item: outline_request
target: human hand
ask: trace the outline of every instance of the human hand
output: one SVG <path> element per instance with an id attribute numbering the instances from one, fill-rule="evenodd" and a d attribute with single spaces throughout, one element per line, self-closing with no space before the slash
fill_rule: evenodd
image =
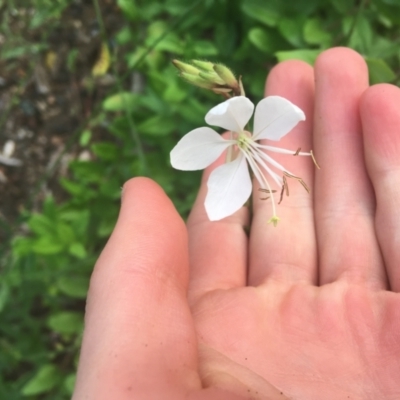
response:
<path id="1" fill-rule="evenodd" d="M 302 62 L 289 61 L 276 66 L 268 76 L 266 94 L 286 97 L 305 111 L 308 119 L 283 139 L 286 148 L 313 150 L 322 169 L 315 172 L 311 161 L 283 155 L 287 167 L 296 171 L 312 189 L 309 196 L 297 182 L 291 183 L 290 194 L 279 206 L 280 222 L 276 228 L 268 224 L 270 209 L 255 188 L 251 229 L 248 239 L 243 228 L 248 222 L 248 210 L 244 208 L 232 216 L 218 222 L 209 222 L 204 210 L 207 175 L 224 160 L 219 160 L 207 170 L 186 228 L 167 197 L 155 183 L 145 178 L 132 179 L 125 186 L 120 216 L 116 227 L 94 270 L 89 291 L 85 330 L 74 400 L 129 399 L 257 399 L 334 400 L 400 399 L 400 132 L 400 89 L 390 85 L 378 85 L 368 88 L 368 74 L 363 58 L 349 49 L 337 48 L 322 53 L 313 69 Z"/>

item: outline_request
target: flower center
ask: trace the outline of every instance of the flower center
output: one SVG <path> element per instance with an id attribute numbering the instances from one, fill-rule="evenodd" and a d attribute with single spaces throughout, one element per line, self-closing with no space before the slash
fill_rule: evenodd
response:
<path id="1" fill-rule="evenodd" d="M 245 150 L 249 147 L 249 143 L 251 140 L 251 133 L 247 131 L 244 131 L 240 133 L 237 139 L 237 144 L 240 149 Z"/>

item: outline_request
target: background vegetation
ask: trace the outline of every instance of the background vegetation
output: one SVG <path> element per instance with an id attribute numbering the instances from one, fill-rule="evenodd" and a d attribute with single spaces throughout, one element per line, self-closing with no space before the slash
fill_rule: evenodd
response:
<path id="1" fill-rule="evenodd" d="M 129 178 L 140 175 L 149 176 L 159 183 L 173 200 L 183 217 L 187 215 L 197 190 L 199 174 L 173 171 L 169 163 L 169 153 L 177 140 L 190 130 L 203 125 L 204 115 L 220 98 L 201 89 L 192 87 L 179 79 L 170 61 L 175 58 L 186 60 L 194 58 L 220 61 L 242 76 L 248 96 L 255 102 L 261 98 L 268 70 L 278 61 L 296 57 L 311 63 L 322 50 L 337 45 L 348 46 L 360 52 L 368 62 L 371 83 L 388 82 L 398 84 L 400 77 L 400 0 L 297 0 L 292 2 L 277 0 L 202 0 L 189 2 L 185 0 L 33 0 L 0 0 L 2 41 L 0 59 L 6 71 L 23 70 L 18 77 L 18 88 L 0 116 L 0 131 L 13 112 L 19 112 L 31 78 L 36 71 L 37 60 L 45 60 L 45 68 L 51 70 L 59 54 L 57 34 L 79 5 L 89 12 L 86 24 L 92 24 L 97 52 L 93 59 L 88 58 L 80 46 L 71 40 L 64 53 L 64 72 L 78 78 L 79 85 L 93 104 L 80 123 L 63 136 L 63 147 L 50 168 L 40 172 L 17 213 L 10 215 L 4 209 L 0 215 L 1 244 L 0 250 L 0 399 L 69 399 L 73 389 L 83 322 L 85 300 L 90 274 L 96 259 L 112 229 L 118 213 L 121 185 Z M 12 189 L 6 189 L 0 196 L 12 202 Z M 70 156 L 64 172 L 59 171 L 66 154 Z M 28 163 L 29 152 L 17 154 L 22 161 Z M 0 166 L 6 172 L 14 167 Z M 0 137 L 0 144 L 4 143 L 7 137 Z"/>

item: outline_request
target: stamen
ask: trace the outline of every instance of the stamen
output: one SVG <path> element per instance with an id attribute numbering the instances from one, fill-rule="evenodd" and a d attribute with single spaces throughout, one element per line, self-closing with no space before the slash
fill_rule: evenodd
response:
<path id="1" fill-rule="evenodd" d="M 272 190 L 261 188 L 257 189 L 262 192 L 269 193 L 269 194 L 277 192 L 275 191 L 277 190 Z M 262 200 L 266 200 L 270 198 L 270 196 L 263 198 L 259 198 Z"/>
<path id="2" fill-rule="evenodd" d="M 310 154 L 312 159 L 314 163 L 318 170 L 319 168 L 320 170 L 320 167 L 317 162 L 314 156 L 314 154 L 312 150 L 310 150 Z"/>
<path id="3" fill-rule="evenodd" d="M 282 202 L 283 198 L 284 191 L 285 193 L 286 191 L 286 195 L 289 196 L 289 188 L 287 182 L 286 176 L 284 174 L 283 177 L 283 182 L 280 197 L 280 199 L 278 203 L 279 205 Z"/>
<path id="4" fill-rule="evenodd" d="M 272 190 L 261 188 L 260 188 L 257 190 L 267 193 L 274 193 L 278 192 L 276 190 Z"/>
<path id="5" fill-rule="evenodd" d="M 307 192 L 308 193 L 310 193 L 310 190 L 306 184 L 303 180 L 302 178 L 296 176 L 289 173 L 285 171 L 284 170 L 283 174 L 288 177 L 296 179 L 304 188 Z"/>
<path id="6" fill-rule="evenodd" d="M 268 193 L 276 193 L 276 190 L 274 190 L 266 189 L 262 188 L 257 189 L 261 192 Z M 272 196 L 267 196 L 269 197 L 260 197 L 260 200 L 267 200 Z"/>
<path id="7" fill-rule="evenodd" d="M 267 155 L 263 152 L 258 150 L 251 147 L 247 148 L 254 159 L 255 159 L 258 164 L 262 166 L 275 181 L 279 186 L 282 184 L 280 176 L 278 175 L 267 166 L 263 159 L 264 158 L 265 159 L 277 168 L 282 170 L 283 172 L 283 167 L 279 164 L 277 163 Z"/>
<path id="8" fill-rule="evenodd" d="M 257 164 L 256 159 L 253 158 L 254 155 L 251 151 L 251 147 L 250 147 L 246 149 L 248 151 L 242 151 L 261 186 L 266 186 L 270 193 L 272 193 L 272 190 L 267 179 L 264 176 L 260 168 Z M 274 198 L 272 195 L 271 200 L 273 215 L 276 215 L 276 210 L 275 205 Z M 272 172 L 271 176 L 274 177 L 272 171 L 270 172 Z"/>
<path id="9" fill-rule="evenodd" d="M 296 156 L 298 156 L 301 150 L 300 146 L 293 155 Z"/>
<path id="10" fill-rule="evenodd" d="M 283 185 L 285 188 L 286 192 L 286 196 L 289 196 L 289 188 L 287 182 L 287 180 L 285 176 L 283 176 Z"/>
<path id="11" fill-rule="evenodd" d="M 278 205 L 282 202 L 283 198 L 284 190 L 284 185 L 282 185 L 281 193 L 280 194 L 280 198 L 278 204 Z"/>

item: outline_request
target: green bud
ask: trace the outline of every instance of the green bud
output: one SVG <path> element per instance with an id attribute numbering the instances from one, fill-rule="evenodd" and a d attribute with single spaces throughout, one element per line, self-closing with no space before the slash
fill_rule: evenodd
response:
<path id="1" fill-rule="evenodd" d="M 178 60 L 173 60 L 172 62 L 174 65 L 180 72 L 194 75 L 198 75 L 200 71 L 200 70 L 192 65 L 182 62 Z"/>
<path id="2" fill-rule="evenodd" d="M 231 88 L 216 88 L 212 89 L 213 92 L 217 94 L 219 94 L 225 96 L 229 94 L 229 93 L 233 91 L 232 90 Z"/>
<path id="3" fill-rule="evenodd" d="M 234 75 L 230 69 L 225 66 L 221 64 L 218 64 L 214 65 L 214 70 L 223 81 L 225 85 L 226 85 L 233 88 L 234 87 L 238 87 L 238 83 Z"/>
<path id="4" fill-rule="evenodd" d="M 219 85 L 224 85 L 224 81 L 214 72 L 210 73 L 206 72 L 200 72 L 199 75 L 200 77 L 209 82 L 212 83 Z"/>
<path id="5" fill-rule="evenodd" d="M 214 85 L 215 86 L 213 83 L 206 81 L 198 75 L 193 75 L 185 72 L 181 72 L 181 77 L 191 84 L 204 88 L 209 89 L 213 89 Z"/>
<path id="6" fill-rule="evenodd" d="M 214 65 L 212 62 L 196 60 L 192 60 L 193 65 L 194 65 L 199 68 L 206 72 L 214 72 Z"/>
<path id="7" fill-rule="evenodd" d="M 218 94 L 229 93 L 233 90 L 230 88 L 214 88 L 213 91 L 214 92 Z"/>

